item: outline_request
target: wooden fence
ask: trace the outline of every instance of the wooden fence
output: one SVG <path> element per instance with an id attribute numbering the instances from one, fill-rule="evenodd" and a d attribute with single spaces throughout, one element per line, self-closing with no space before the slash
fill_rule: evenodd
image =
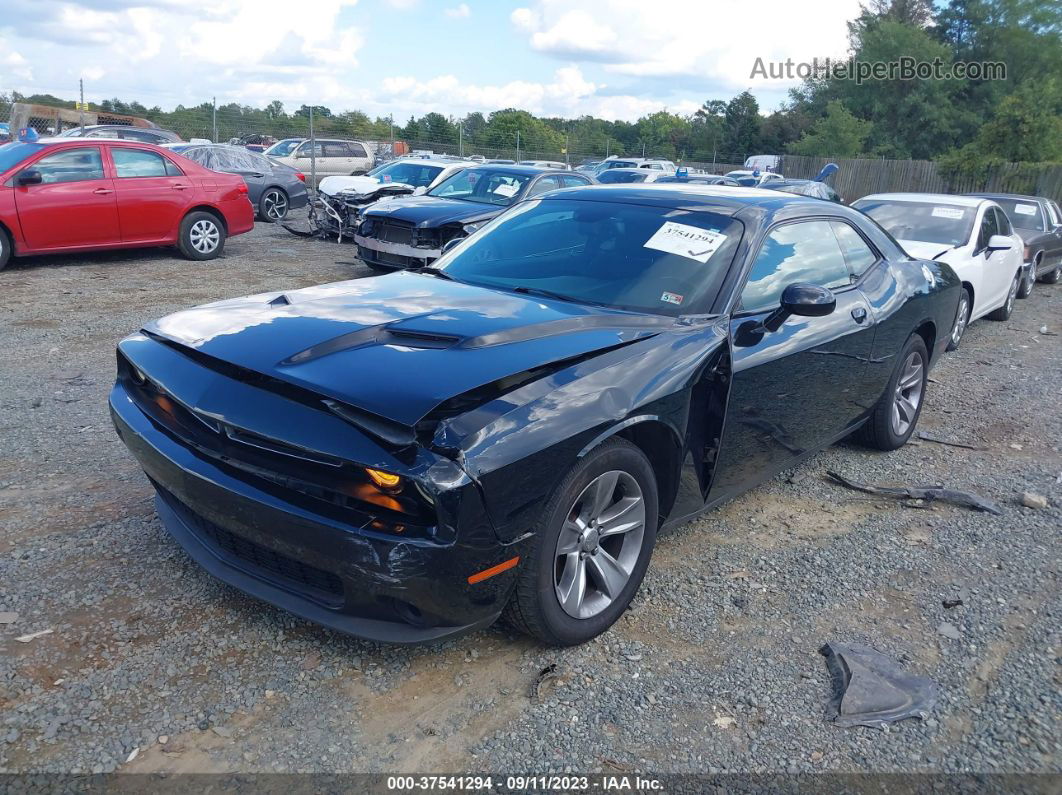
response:
<path id="1" fill-rule="evenodd" d="M 836 162 L 840 169 L 829 181 L 847 203 L 869 194 L 887 192 L 925 192 L 958 194 L 972 192 L 999 192 L 1043 196 L 1062 201 L 1062 165 L 1054 164 L 1008 163 L 990 169 L 983 176 L 948 179 L 940 173 L 935 162 L 918 160 L 858 159 L 835 159 L 785 155 L 779 170 L 787 177 L 811 179 L 815 177 L 827 162 Z"/>

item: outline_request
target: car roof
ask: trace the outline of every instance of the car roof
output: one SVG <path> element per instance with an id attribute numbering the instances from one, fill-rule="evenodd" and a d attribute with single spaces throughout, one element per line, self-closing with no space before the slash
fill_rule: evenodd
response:
<path id="1" fill-rule="evenodd" d="M 795 203 L 807 203 L 808 207 L 821 208 L 823 202 L 819 199 L 761 189 L 718 185 L 666 183 L 641 184 L 622 183 L 618 184 L 599 184 L 569 188 L 544 194 L 543 197 L 586 200 L 611 201 L 686 209 L 710 209 L 714 212 L 728 212 L 734 214 L 749 206 L 789 205 Z"/>
<path id="2" fill-rule="evenodd" d="M 160 149 L 165 146 L 151 142 L 132 139 L 97 137 L 89 139 L 80 137 L 47 137 L 38 139 L 35 143 L 50 146 L 66 145 L 71 146 L 91 146 L 98 143 L 115 143 L 124 145 L 145 146 Z M 181 142 L 170 142 L 176 144 Z"/>
<path id="3" fill-rule="evenodd" d="M 568 171 L 560 169 L 514 164 L 483 164 L 475 166 L 470 166 L 468 170 L 473 171 L 489 171 L 493 173 L 505 173 L 517 175 L 536 175 L 548 173 L 568 174 Z"/>
<path id="4" fill-rule="evenodd" d="M 970 193 L 965 195 L 971 197 L 978 197 L 995 200 L 996 199 L 1016 199 L 1031 202 L 1044 201 L 1048 201 L 1047 197 L 1018 194 L 998 193 Z"/>
<path id="5" fill-rule="evenodd" d="M 918 193 L 914 192 L 908 193 L 898 192 L 900 193 L 889 193 L 873 194 L 862 197 L 856 201 L 872 199 L 879 201 L 903 201 L 921 203 L 946 203 L 960 206 L 977 207 L 989 199 L 981 197 L 931 193 Z"/>

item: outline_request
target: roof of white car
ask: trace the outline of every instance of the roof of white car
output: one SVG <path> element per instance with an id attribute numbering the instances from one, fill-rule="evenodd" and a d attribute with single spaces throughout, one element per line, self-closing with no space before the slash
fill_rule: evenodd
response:
<path id="1" fill-rule="evenodd" d="M 976 207 L 991 199 L 945 194 L 923 193 L 900 193 L 890 193 L 874 194 L 862 197 L 857 201 L 864 201 L 870 199 L 878 201 L 902 201 L 932 204 L 947 204 L 959 206 Z"/>

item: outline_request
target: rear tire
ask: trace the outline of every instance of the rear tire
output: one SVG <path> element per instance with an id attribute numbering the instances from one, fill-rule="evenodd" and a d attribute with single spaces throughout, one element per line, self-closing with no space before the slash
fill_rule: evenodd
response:
<path id="1" fill-rule="evenodd" d="M 865 424 L 860 428 L 859 437 L 865 445 L 884 451 L 891 451 L 903 446 L 914 432 L 924 403 L 929 362 L 929 358 L 925 343 L 920 335 L 912 333 L 897 359 L 897 364 L 886 388 Z"/>
<path id="2" fill-rule="evenodd" d="M 626 611 L 643 578 L 653 550 L 658 522 L 658 501 L 656 481 L 651 464 L 639 448 L 624 439 L 612 438 L 590 452 L 573 466 L 552 494 L 533 530 L 532 546 L 520 568 L 516 586 L 504 613 L 508 624 L 551 645 L 568 646 L 583 643 L 607 630 Z"/>
<path id="3" fill-rule="evenodd" d="M 1019 273 L 1015 277 L 1010 286 L 1004 304 L 987 315 L 990 320 L 997 321 L 1005 321 L 1010 318 L 1013 310 L 1015 300 L 1023 274 Z"/>
<path id="4" fill-rule="evenodd" d="M 13 247 L 10 236 L 0 227 L 0 270 L 3 270 L 9 263 L 12 257 L 13 251 Z"/>
<path id="5" fill-rule="evenodd" d="M 183 255 L 188 259 L 202 261 L 213 259 L 219 256 L 224 250 L 226 235 L 223 225 L 217 216 L 205 211 L 196 211 L 188 214 L 182 221 L 179 234 L 178 245 Z"/>
<path id="6" fill-rule="evenodd" d="M 258 216 L 264 222 L 279 223 L 285 219 L 289 211 L 290 203 L 288 195 L 282 188 L 272 187 L 265 190 L 260 198 Z"/>
<path id="7" fill-rule="evenodd" d="M 1049 272 L 1040 277 L 1040 281 L 1047 284 L 1056 284 L 1062 275 L 1062 265 L 1059 265 Z"/>

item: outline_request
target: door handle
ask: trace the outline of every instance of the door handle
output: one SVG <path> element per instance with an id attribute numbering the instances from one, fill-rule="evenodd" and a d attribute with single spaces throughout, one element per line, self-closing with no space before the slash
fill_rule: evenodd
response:
<path id="1" fill-rule="evenodd" d="M 851 311 L 851 315 L 856 322 L 861 324 L 865 322 L 868 315 L 867 310 L 863 307 L 856 307 Z"/>
<path id="2" fill-rule="evenodd" d="M 92 192 L 96 195 L 108 195 L 114 193 L 113 189 L 97 188 Z"/>
<path id="3" fill-rule="evenodd" d="M 189 188 L 190 187 L 189 185 L 181 184 L 175 184 L 171 186 L 174 190 L 185 190 Z"/>

